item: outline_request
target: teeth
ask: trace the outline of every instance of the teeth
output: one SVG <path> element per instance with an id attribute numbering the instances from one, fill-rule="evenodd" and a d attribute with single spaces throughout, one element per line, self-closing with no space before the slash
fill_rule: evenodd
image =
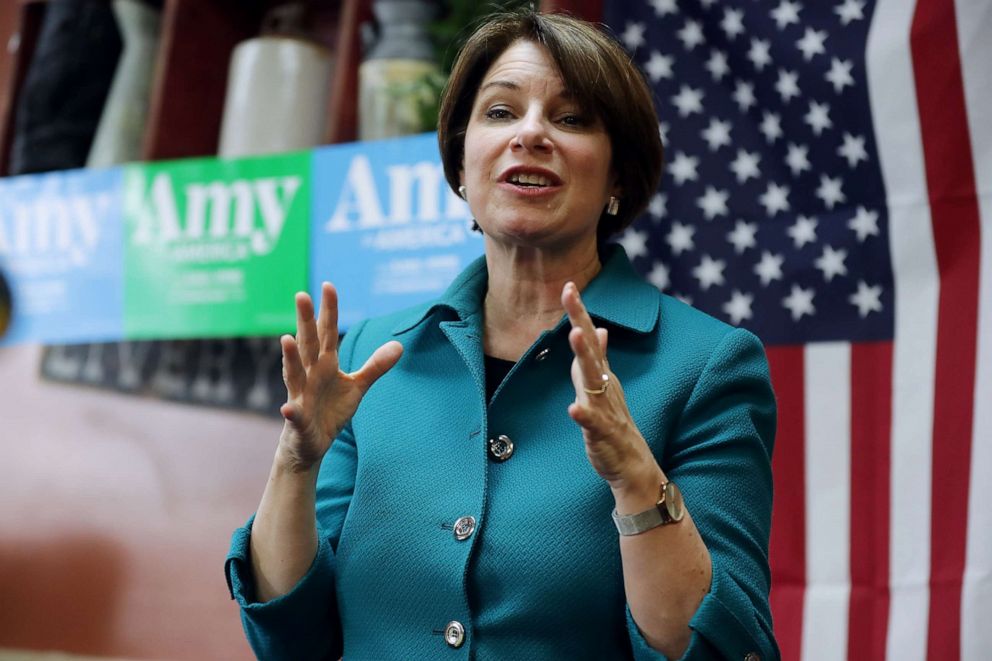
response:
<path id="1" fill-rule="evenodd" d="M 526 185 L 547 186 L 551 185 L 550 179 L 542 175 L 534 174 L 518 173 L 513 175 L 509 178 L 509 182 Z"/>

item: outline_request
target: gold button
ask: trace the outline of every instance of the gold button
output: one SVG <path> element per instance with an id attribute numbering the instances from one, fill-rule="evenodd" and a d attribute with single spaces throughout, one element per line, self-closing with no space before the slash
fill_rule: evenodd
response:
<path id="1" fill-rule="evenodd" d="M 446 643 L 453 648 L 458 648 L 463 645 L 465 637 L 465 630 L 463 625 L 457 621 L 451 621 L 446 626 L 444 632 L 444 638 Z"/>
<path id="2" fill-rule="evenodd" d="M 511 457 L 514 451 L 514 443 L 507 435 L 500 435 L 495 438 L 489 439 L 488 448 L 490 455 L 495 461 L 500 462 L 505 461 Z"/>
<path id="3" fill-rule="evenodd" d="M 476 522 L 475 518 L 471 516 L 463 516 L 456 520 L 453 527 L 454 537 L 459 541 L 463 541 L 469 538 L 475 530 Z"/>

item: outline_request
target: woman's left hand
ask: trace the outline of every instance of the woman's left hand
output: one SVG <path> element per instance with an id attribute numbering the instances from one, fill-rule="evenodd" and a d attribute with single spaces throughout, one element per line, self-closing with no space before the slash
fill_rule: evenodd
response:
<path id="1" fill-rule="evenodd" d="M 577 397 L 568 409 L 568 413 L 582 428 L 587 455 L 595 470 L 614 488 L 622 488 L 658 466 L 649 448 L 631 417 L 620 382 L 610 369 L 606 354 L 608 337 L 606 329 L 595 327 L 582 301 L 576 286 L 570 282 L 563 287 L 562 303 L 572 326 L 569 336 L 569 342 L 575 356 L 571 366 L 571 376 Z"/>

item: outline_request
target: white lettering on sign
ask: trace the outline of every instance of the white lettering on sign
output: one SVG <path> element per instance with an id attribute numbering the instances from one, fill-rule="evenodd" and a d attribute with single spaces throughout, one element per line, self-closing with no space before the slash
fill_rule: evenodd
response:
<path id="1" fill-rule="evenodd" d="M 384 198 L 376 183 L 371 164 L 367 156 L 360 154 L 353 157 L 348 169 L 334 211 L 323 227 L 329 233 L 344 232 L 356 230 L 377 230 L 414 223 L 431 223 L 443 220 L 463 222 L 471 217 L 467 204 L 450 189 L 443 175 L 443 166 L 439 163 L 424 161 L 412 164 L 390 166 L 385 169 L 388 182 L 388 198 Z"/>
<path id="2" fill-rule="evenodd" d="M 32 271 L 32 263 L 44 264 L 48 272 L 89 265 L 101 237 L 101 222 L 105 223 L 113 204 L 111 193 L 97 193 L 88 195 L 61 196 L 54 194 L 0 208 L 0 254 Z"/>
<path id="3" fill-rule="evenodd" d="M 219 182 L 195 183 L 185 186 L 185 219 L 180 216 L 171 175 L 162 172 L 153 179 L 148 198 L 142 201 L 137 216 L 137 224 L 130 240 L 136 245 L 188 243 L 204 240 L 217 242 L 226 240 L 247 241 L 253 254 L 262 255 L 269 253 L 277 244 L 290 209 L 302 182 L 300 176 Z"/>

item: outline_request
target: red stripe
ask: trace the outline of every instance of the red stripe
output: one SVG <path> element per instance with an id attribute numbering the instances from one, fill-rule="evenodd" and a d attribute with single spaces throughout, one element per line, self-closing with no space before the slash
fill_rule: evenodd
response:
<path id="1" fill-rule="evenodd" d="M 851 352 L 851 464 L 850 565 L 851 588 L 848 629 L 848 659 L 885 659 L 889 604 L 890 491 L 891 444 L 892 342 L 853 344 Z"/>
<path id="2" fill-rule="evenodd" d="M 930 609 L 929 613 L 928 658 L 934 661 L 957 660 L 960 656 L 960 624 L 961 584 L 964 570 L 976 352 L 977 314 L 980 251 L 980 226 L 953 0 L 919 0 L 912 26 L 911 45 L 940 286 L 936 353 L 932 480 Z"/>
<path id="3" fill-rule="evenodd" d="M 780 347 L 767 348 L 771 377 L 777 400 L 778 423 L 773 458 L 774 502 L 770 543 L 770 565 L 772 576 L 771 606 L 777 639 L 783 659 L 799 659 L 801 654 L 803 605 L 806 581 L 805 494 L 804 347 Z"/>

